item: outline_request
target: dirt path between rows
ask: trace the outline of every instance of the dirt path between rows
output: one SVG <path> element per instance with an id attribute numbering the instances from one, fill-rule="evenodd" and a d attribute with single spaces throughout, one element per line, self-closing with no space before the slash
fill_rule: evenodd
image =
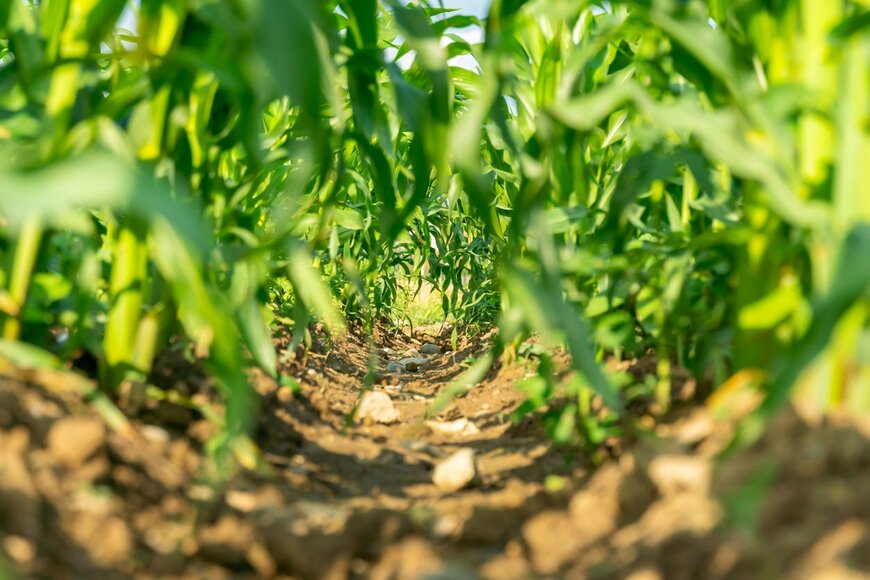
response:
<path id="1" fill-rule="evenodd" d="M 352 427 L 347 427 L 348 416 L 359 402 L 368 362 L 369 346 L 363 337 L 352 335 L 326 355 L 313 353 L 304 364 L 289 367 L 302 387 L 300 396 L 281 401 L 283 391 L 265 386 L 265 405 L 277 410 L 260 427 L 264 458 L 292 483 L 301 502 L 344 516 L 376 513 L 382 522 L 361 540 L 359 557 L 385 553 L 385 559 L 397 558 L 401 577 L 416 577 L 443 557 L 459 559 L 448 577 L 471 576 L 473 568 L 491 558 L 496 548 L 505 546 L 525 520 L 549 506 L 565 505 L 567 493 L 546 492 L 543 484 L 548 476 L 563 475 L 580 481 L 589 467 L 566 451 L 554 449 L 532 419 L 514 425 L 509 418 L 524 397 L 512 385 L 532 370 L 529 366 L 515 365 L 490 375 L 484 386 L 456 399 L 437 416 L 427 417 L 432 404 L 441 392 L 467 368 L 467 362 L 485 351 L 482 340 L 467 342 L 455 352 L 449 351 L 449 331 L 438 335 L 435 327 L 419 331 L 413 339 L 402 335 L 382 336 L 379 376 L 371 391 L 390 396 L 399 418 L 387 425 L 360 416 Z M 433 483 L 433 468 L 460 449 L 473 449 L 477 474 L 472 484 L 458 493 L 447 493 Z M 314 577 L 326 574 L 324 565 L 335 564 L 341 577 L 345 566 L 361 576 L 372 572 L 364 560 L 353 560 L 335 563 L 331 555 L 308 562 L 302 574 Z M 416 372 L 387 372 L 387 364 L 407 357 L 421 357 L 419 350 L 426 344 L 438 346 L 443 354 L 421 355 L 429 361 Z M 390 546 L 411 532 L 423 530 L 440 545 L 437 549 L 418 539 L 408 539 L 409 551 Z M 465 432 L 445 433 L 441 429 L 462 426 Z"/>
<path id="2" fill-rule="evenodd" d="M 108 430 L 63 374 L 5 368 L 0 379 L 0 554 L 8 574 L 46 578 L 170 577 L 175 578 L 636 578 L 860 578 L 870 574 L 870 428 L 865 421 L 832 419 L 811 426 L 790 411 L 780 416 L 760 443 L 723 461 L 716 459 L 729 437 L 732 422 L 715 420 L 707 406 L 686 405 L 670 414 L 647 435 L 630 435 L 608 450 L 615 456 L 596 469 L 579 450 L 553 447 L 534 416 L 515 423 L 510 416 L 524 398 L 513 386 L 535 368 L 523 359 L 499 365 L 464 397 L 456 398 L 437 417 L 426 417 L 433 401 L 486 347 L 486 339 L 461 340 L 453 353 L 448 332 L 433 326 L 409 334 L 378 332 L 375 337 L 382 356 L 371 392 L 393 403 L 380 422 L 348 417 L 363 395 L 371 345 L 361 334 L 351 333 L 332 344 L 317 335 L 310 355 L 286 353 L 287 338 L 278 341 L 282 375 L 299 383 L 298 392 L 260 375 L 254 381 L 261 399 L 256 438 L 263 464 L 220 482 L 206 467 L 204 445 L 215 432 L 200 410 L 210 381 L 181 357 L 165 357 L 152 378 L 165 395 L 139 409 L 130 432 Z M 433 484 L 435 467 L 461 449 L 473 450 L 477 475 L 457 492 Z M 440 348 L 419 371 L 387 372 L 387 365 L 430 342 Z M 566 368 L 567 358 L 557 355 L 556 368 Z"/>

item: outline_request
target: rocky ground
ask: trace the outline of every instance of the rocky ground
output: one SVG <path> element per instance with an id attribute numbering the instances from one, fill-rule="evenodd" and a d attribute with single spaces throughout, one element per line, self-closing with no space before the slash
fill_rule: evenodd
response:
<path id="1" fill-rule="evenodd" d="M 216 431 L 206 418 L 214 406 L 206 377 L 180 355 L 164 357 L 151 380 L 163 389 L 141 405 L 122 400 L 127 413 L 137 412 L 129 425 L 105 420 L 108 415 L 82 403 L 78 383 L 63 373 L 33 372 L 7 366 L 0 376 L 0 562 L 0 577 L 77 578 L 169 577 L 174 578 L 635 578 L 865 578 L 870 572 L 870 424 L 838 417 L 810 424 L 789 409 L 778 417 L 758 444 L 722 459 L 736 414 L 753 399 L 735 387 L 713 404 L 682 404 L 646 432 L 629 430 L 625 438 L 601 450 L 606 461 L 597 468 L 578 450 L 552 446 L 533 416 L 515 423 L 510 416 L 524 398 L 512 386 L 534 369 L 521 359 L 499 365 L 483 382 L 430 418 L 427 413 L 436 397 L 485 350 L 485 339 L 460 340 L 454 353 L 448 335 L 435 327 L 409 335 L 378 333 L 380 362 L 374 386 L 363 393 L 371 344 L 353 332 L 328 347 L 322 341 L 306 356 L 287 353 L 281 339 L 282 373 L 299 384 L 253 376 L 260 398 L 256 440 L 262 464 L 222 480 L 207 468 L 205 444 Z M 643 361 L 624 363 L 633 374 L 643 373 Z"/>

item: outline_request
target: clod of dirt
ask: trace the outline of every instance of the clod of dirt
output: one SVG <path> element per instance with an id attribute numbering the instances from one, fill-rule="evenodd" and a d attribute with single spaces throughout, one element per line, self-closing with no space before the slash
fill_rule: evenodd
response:
<path id="1" fill-rule="evenodd" d="M 420 353 L 427 355 L 439 355 L 441 352 L 441 348 L 436 344 L 432 343 L 428 343 L 423 345 L 420 349 Z"/>
<path id="2" fill-rule="evenodd" d="M 685 491 L 694 491 L 706 493 L 709 489 L 711 478 L 711 464 L 704 458 L 695 456 L 671 454 L 663 454 L 654 458 L 650 463 L 648 470 L 649 476 L 663 497 Z"/>
<path id="3" fill-rule="evenodd" d="M 585 487 L 572 498 L 569 504 L 569 512 L 574 524 L 578 543 L 585 546 L 591 544 L 612 533 L 616 528 L 619 515 L 619 488 L 622 482 L 623 475 L 615 464 L 607 464 L 598 470 Z"/>
<path id="4" fill-rule="evenodd" d="M 468 485 L 476 478 L 475 452 L 469 448 L 464 448 L 457 451 L 447 458 L 436 465 L 433 474 L 433 483 L 441 490 L 448 493 L 459 491 Z"/>
<path id="5" fill-rule="evenodd" d="M 423 357 L 410 357 L 408 358 L 404 358 L 399 361 L 398 360 L 399 364 L 403 365 L 406 370 L 413 372 L 424 369 L 429 364 L 429 360 Z"/>
<path id="6" fill-rule="evenodd" d="M 406 368 L 403 364 L 394 362 L 388 363 L 386 368 L 387 372 L 405 372 Z"/>
<path id="7" fill-rule="evenodd" d="M 252 525 L 232 515 L 224 515 L 214 524 L 203 528 L 199 531 L 198 538 L 200 553 L 205 559 L 227 566 L 237 568 L 243 566 L 247 563 L 247 555 L 254 540 L 254 531 Z"/>
<path id="8" fill-rule="evenodd" d="M 400 415 L 388 394 L 378 391 L 369 391 L 363 397 L 358 409 L 357 414 L 358 419 L 363 422 L 368 421 L 386 424 L 390 424 L 399 420 Z"/>
<path id="9" fill-rule="evenodd" d="M 276 487 L 268 485 L 254 491 L 232 490 L 228 490 L 225 495 L 224 499 L 228 506 L 239 512 L 246 513 L 251 513 L 259 510 L 278 507 L 283 503 L 283 499 L 280 490 Z"/>
<path id="10" fill-rule="evenodd" d="M 430 544 L 424 540 L 414 537 L 410 537 L 393 546 L 388 547 L 379 563 L 370 571 L 370 576 L 373 580 L 380 579 L 386 580 L 396 578 L 422 578 L 443 577 L 440 573 L 443 567 L 442 561 Z"/>
<path id="11" fill-rule="evenodd" d="M 68 466 L 76 466 L 82 463 L 97 452 L 104 445 L 106 433 L 104 423 L 98 417 L 77 417 L 73 416 L 64 418 L 55 422 L 48 433 L 46 441 L 48 449 L 52 456 L 60 462 Z"/>
<path id="12" fill-rule="evenodd" d="M 563 511 L 549 510 L 538 515 L 529 520 L 523 527 L 522 536 L 528 548 L 532 564 L 537 572 L 548 575 L 556 573 L 560 567 L 569 561 L 578 550 L 579 546 L 576 536 L 576 531 L 570 518 Z"/>
<path id="13" fill-rule="evenodd" d="M 196 417 L 196 413 L 191 409 L 179 404 L 168 401 L 159 401 L 153 410 L 144 416 L 153 421 L 159 424 L 181 428 L 185 428 L 191 424 Z"/>
<path id="14" fill-rule="evenodd" d="M 462 418 L 452 421 L 433 421 L 435 420 L 426 421 L 425 424 L 434 434 L 455 437 L 467 436 L 480 433 L 479 428 L 472 422 L 466 418 Z"/>
<path id="15" fill-rule="evenodd" d="M 716 524 L 721 521 L 722 513 L 721 506 L 712 498 L 700 493 L 682 493 L 665 497 L 653 503 L 637 522 L 626 526 L 614 535 L 613 544 L 618 547 L 626 543 L 660 543 L 686 532 L 701 537 L 710 532 Z"/>
<path id="16" fill-rule="evenodd" d="M 6 532 L 13 532 L 32 537 L 38 537 L 42 529 L 41 521 L 40 496 L 36 489 L 34 480 L 24 455 L 30 444 L 30 434 L 24 427 L 17 427 L 8 432 L 0 432 L 0 526 Z"/>
<path id="17" fill-rule="evenodd" d="M 641 467 L 633 455 L 627 453 L 619 459 L 619 469 L 624 475 L 618 488 L 619 508 L 619 521 L 623 524 L 639 519 L 646 510 L 660 495 L 654 483 L 650 480 L 646 470 Z"/>
<path id="18" fill-rule="evenodd" d="M 63 531 L 72 539 L 74 543 L 88 548 L 88 556 L 92 563 L 98 566 L 112 568 L 119 566 L 130 558 L 130 554 L 135 544 L 135 539 L 128 523 L 120 517 L 90 509 L 80 510 L 76 509 L 69 520 L 62 523 Z"/>
<path id="19" fill-rule="evenodd" d="M 706 409 L 703 408 L 694 409 L 686 416 L 678 419 L 672 423 L 664 423 L 659 425 L 657 429 L 659 437 L 670 438 L 683 445 L 694 445 L 710 437 L 714 432 L 716 425 L 714 419 Z"/>
<path id="20" fill-rule="evenodd" d="M 272 510 L 265 513 L 258 527 L 259 535 L 263 538 L 264 544 L 279 570 L 292 573 L 301 578 L 330 578 L 347 576 L 341 572 L 346 569 L 353 546 L 349 542 L 345 533 L 348 516 L 346 511 L 312 503 L 299 505 L 281 510 Z"/>
<path id="21" fill-rule="evenodd" d="M 8 556 L 14 561 L 19 564 L 29 564 L 34 560 L 37 554 L 36 546 L 29 540 L 23 537 L 14 535 L 9 535 L 3 538 L 2 545 L 3 549 Z"/>
<path id="22" fill-rule="evenodd" d="M 513 540 L 506 545 L 504 553 L 497 556 L 484 563 L 479 570 L 480 577 L 484 580 L 515 580 L 531 578 L 535 577 L 521 545 L 519 541 Z M 578 576 L 578 578 L 583 578 L 586 576 Z"/>

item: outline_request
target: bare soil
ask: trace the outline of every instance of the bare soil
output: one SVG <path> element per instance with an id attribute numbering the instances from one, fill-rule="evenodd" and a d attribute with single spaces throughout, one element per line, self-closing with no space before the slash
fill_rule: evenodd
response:
<path id="1" fill-rule="evenodd" d="M 712 404 L 682 404 L 652 426 L 642 411 L 634 418 L 649 431 L 628 429 L 625 438 L 602 449 L 603 465 L 595 466 L 580 449 L 554 447 L 533 417 L 513 422 L 510 416 L 524 398 L 513 386 L 534 368 L 520 359 L 502 363 L 465 396 L 453 400 L 434 420 L 468 419 L 480 432 L 453 435 L 434 432 L 425 422 L 432 402 L 486 347 L 486 337 L 462 341 L 452 353 L 448 334 L 435 327 L 411 335 L 376 333 L 377 347 L 392 349 L 391 359 L 431 341 L 443 350 L 418 372 L 388 373 L 383 359 L 373 389 L 388 394 L 400 414 L 397 422 L 382 424 L 348 419 L 363 393 L 371 344 L 354 332 L 328 346 L 321 336 L 308 356 L 286 353 L 287 338 L 279 340 L 282 375 L 299 381 L 298 392 L 263 375 L 252 376 L 260 398 L 255 440 L 261 452 L 261 465 L 221 479 L 210 469 L 205 448 L 216 429 L 202 414 L 209 403 L 218 411 L 208 378 L 178 353 L 163 358 L 152 378 L 166 396 L 140 404 L 121 401 L 134 416 L 129 429 L 111 430 L 62 373 L 29 372 L 7 366 L 0 377 L 0 562 L 0 576 L 47 578 L 496 578 L 866 578 L 870 573 L 870 424 L 853 419 L 831 418 L 810 424 L 790 409 L 779 416 L 759 443 L 722 459 L 734 422 L 752 397 L 738 389 Z M 447 494 L 432 483 L 434 465 L 463 447 L 474 450 L 478 477 L 465 489 Z M 643 375 L 650 361 L 622 363 L 631 374 Z"/>

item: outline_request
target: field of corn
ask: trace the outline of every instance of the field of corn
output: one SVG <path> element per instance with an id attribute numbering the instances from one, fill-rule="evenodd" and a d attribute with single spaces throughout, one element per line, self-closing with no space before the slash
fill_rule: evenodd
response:
<path id="1" fill-rule="evenodd" d="M 453 0 L 0 0 L 0 579 L 24 577 L 725 578 L 857 578 L 870 573 L 870 9 L 868 0 Z M 452 487 L 438 482 L 439 467 L 471 450 L 476 473 Z"/>

